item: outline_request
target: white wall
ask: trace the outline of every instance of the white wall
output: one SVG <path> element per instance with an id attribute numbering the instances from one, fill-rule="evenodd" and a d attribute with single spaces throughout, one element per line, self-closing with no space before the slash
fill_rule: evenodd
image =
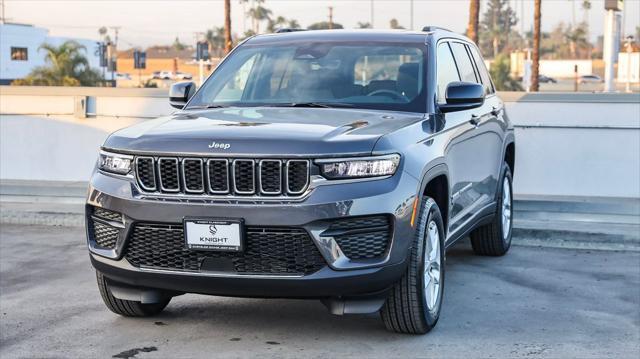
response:
<path id="1" fill-rule="evenodd" d="M 508 112 L 516 127 L 516 151 L 515 190 L 517 196 L 584 196 L 640 198 L 640 94 L 536 94 L 502 93 Z M 163 90 L 124 89 L 48 88 L 0 87 L 0 179 L 55 180 L 86 181 L 95 163 L 98 148 L 110 132 L 155 116 L 172 112 Z M 73 118 L 73 97 L 83 95 L 94 101 L 98 117 L 81 119 Z"/>

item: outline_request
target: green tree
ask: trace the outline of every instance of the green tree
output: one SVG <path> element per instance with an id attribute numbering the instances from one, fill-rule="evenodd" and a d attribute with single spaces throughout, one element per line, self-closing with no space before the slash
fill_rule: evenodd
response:
<path id="1" fill-rule="evenodd" d="M 480 45 L 484 53 L 492 53 L 494 57 L 507 48 L 509 44 L 509 36 L 513 28 L 517 23 L 517 19 L 514 11 L 509 4 L 509 0 L 489 0 L 487 4 L 487 9 L 483 15 L 481 24 Z"/>
<path id="2" fill-rule="evenodd" d="M 582 23 L 574 28 L 568 27 L 565 33 L 565 38 L 569 43 L 569 51 L 571 58 L 575 59 L 578 58 L 578 50 L 588 50 L 590 45 L 587 36 L 587 23 Z"/>
<path id="3" fill-rule="evenodd" d="M 523 91 L 523 89 L 519 81 L 518 81 L 510 77 L 510 60 L 509 55 L 505 54 L 500 54 L 495 57 L 491 65 L 490 70 L 491 76 L 498 91 Z"/>
<path id="4" fill-rule="evenodd" d="M 279 29 L 280 28 L 284 27 L 287 23 L 287 19 L 282 16 L 279 16 L 274 19 L 268 19 L 267 24 L 267 32 L 271 32 L 272 33 Z"/>
<path id="5" fill-rule="evenodd" d="M 86 52 L 86 48 L 75 41 L 67 41 L 59 46 L 55 46 L 50 44 L 44 44 L 39 47 L 39 51 L 45 51 L 45 61 L 48 66 L 37 67 L 24 79 L 15 80 L 12 85 L 60 86 L 96 86 L 102 79 L 100 73 L 90 68 L 89 63 L 83 52 Z"/>
<path id="6" fill-rule="evenodd" d="M 357 28 L 362 29 L 368 29 L 372 28 L 371 24 L 368 22 L 359 22 L 358 21 Z"/>
<path id="7" fill-rule="evenodd" d="M 184 50 L 186 49 L 186 45 L 181 42 L 178 37 L 176 37 L 172 45 L 173 48 L 178 51 Z"/>
<path id="8" fill-rule="evenodd" d="M 294 19 L 289 19 L 287 23 L 288 28 L 294 29 L 298 29 L 301 28 L 301 27 L 298 21 Z"/>
<path id="9" fill-rule="evenodd" d="M 319 22 L 309 25 L 308 28 L 310 30 L 315 30 L 330 29 L 329 22 L 327 21 L 321 21 L 323 22 Z M 335 22 L 333 22 L 332 27 L 334 29 L 344 29 L 343 25 Z"/>
<path id="10" fill-rule="evenodd" d="M 211 49 L 224 49 L 225 43 L 225 31 L 224 27 L 216 27 L 207 30 L 205 34 L 205 39 L 208 43 Z"/>
<path id="11" fill-rule="evenodd" d="M 246 14 L 251 18 L 254 27 L 253 29 L 255 33 L 260 33 L 260 23 L 266 20 L 267 22 L 271 18 L 272 12 L 271 10 L 264 7 L 259 4 L 251 9 Z"/>
<path id="12" fill-rule="evenodd" d="M 393 17 L 390 21 L 390 28 L 393 29 L 405 29 L 404 27 L 400 25 L 398 20 L 394 18 Z"/>

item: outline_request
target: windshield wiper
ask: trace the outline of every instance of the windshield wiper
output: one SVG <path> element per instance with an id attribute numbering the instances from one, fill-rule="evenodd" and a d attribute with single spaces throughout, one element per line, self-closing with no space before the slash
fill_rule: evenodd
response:
<path id="1" fill-rule="evenodd" d="M 187 109 L 206 109 L 221 108 L 225 108 L 230 107 L 225 105 L 210 104 L 208 105 L 196 106 L 192 106 Z"/>
<path id="2" fill-rule="evenodd" d="M 298 103 L 278 103 L 267 106 L 282 107 L 294 107 L 317 108 L 331 108 L 342 107 L 349 108 L 354 107 L 354 105 L 343 103 L 332 103 L 310 102 L 302 102 Z"/>

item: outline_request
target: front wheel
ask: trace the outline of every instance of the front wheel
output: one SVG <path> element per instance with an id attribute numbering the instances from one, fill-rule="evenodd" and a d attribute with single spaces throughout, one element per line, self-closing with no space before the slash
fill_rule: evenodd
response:
<path id="1" fill-rule="evenodd" d="M 444 227 L 440 211 L 435 201 L 428 197 L 423 197 L 421 201 L 420 210 L 418 217 L 416 235 L 413 241 L 407 269 L 400 281 L 393 288 L 381 310 L 381 315 L 385 325 L 388 330 L 400 333 L 417 334 L 425 334 L 435 327 L 439 317 L 442 302 L 444 285 Z"/>
<path id="2" fill-rule="evenodd" d="M 119 315 L 127 317 L 144 317 L 156 315 L 163 311 L 170 301 L 171 298 L 168 298 L 159 303 L 145 304 L 138 301 L 124 300 L 116 298 L 112 293 L 109 287 L 109 285 L 102 273 L 96 271 L 97 284 L 104 303 L 109 310 Z"/>

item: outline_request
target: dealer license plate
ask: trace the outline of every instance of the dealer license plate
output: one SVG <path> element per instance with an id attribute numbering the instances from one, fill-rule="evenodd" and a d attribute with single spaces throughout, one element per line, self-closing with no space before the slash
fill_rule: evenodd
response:
<path id="1" fill-rule="evenodd" d="M 244 246 L 243 235 L 243 220 L 213 219 L 191 219 L 185 218 L 184 223 L 185 242 L 188 249 L 199 250 L 224 251 L 242 251 Z"/>

